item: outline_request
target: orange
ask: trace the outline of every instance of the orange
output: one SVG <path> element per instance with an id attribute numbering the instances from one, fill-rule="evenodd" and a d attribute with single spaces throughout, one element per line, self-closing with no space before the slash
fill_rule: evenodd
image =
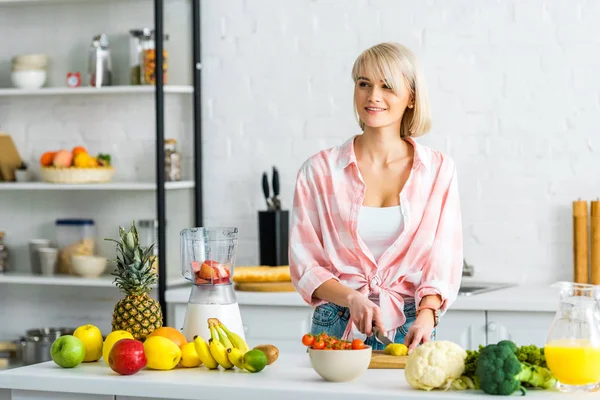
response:
<path id="1" fill-rule="evenodd" d="M 54 157 L 55 156 L 57 152 L 55 151 L 50 151 L 43 153 L 43 154 L 40 159 L 40 162 L 41 166 L 48 166 L 52 165 Z"/>
<path id="2" fill-rule="evenodd" d="M 180 347 L 186 344 L 187 340 L 183 334 L 178 330 L 174 328 L 170 327 L 163 326 L 154 330 L 151 334 L 146 337 L 161 336 L 166 338 L 170 340 L 175 343 L 179 347 Z"/>
<path id="3" fill-rule="evenodd" d="M 77 146 L 72 149 L 72 155 L 75 156 L 78 154 L 83 153 L 87 154 L 87 151 L 85 147 L 81 146 Z"/>

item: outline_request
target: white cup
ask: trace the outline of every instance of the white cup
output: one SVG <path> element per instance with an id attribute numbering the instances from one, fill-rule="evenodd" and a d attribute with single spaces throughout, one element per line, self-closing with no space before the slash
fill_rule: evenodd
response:
<path id="1" fill-rule="evenodd" d="M 54 248 L 47 247 L 37 248 L 37 250 L 39 257 L 41 270 L 41 274 L 45 276 L 51 276 L 55 274 L 56 270 L 56 266 L 58 255 L 58 249 Z"/>
<path id="2" fill-rule="evenodd" d="M 50 247 L 50 240 L 44 239 L 33 239 L 29 241 L 29 252 L 31 268 L 33 274 L 41 274 L 40 259 L 38 254 L 37 249 L 42 248 L 46 248 Z"/>

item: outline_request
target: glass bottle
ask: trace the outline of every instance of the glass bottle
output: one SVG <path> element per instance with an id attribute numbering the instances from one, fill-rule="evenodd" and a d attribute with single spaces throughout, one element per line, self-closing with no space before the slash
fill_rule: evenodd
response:
<path id="1" fill-rule="evenodd" d="M 153 29 L 147 28 L 130 30 L 130 62 L 131 76 L 130 81 L 132 85 L 154 85 L 156 82 L 155 75 L 156 63 L 155 40 L 155 33 Z M 168 68 L 168 51 L 163 47 L 163 82 L 166 86 L 168 82 L 167 66 Z M 170 35 L 164 34 L 164 42 L 168 41 Z"/>
<path id="2" fill-rule="evenodd" d="M 181 154 L 177 151 L 176 147 L 177 143 L 176 139 L 165 139 L 164 143 L 165 163 L 165 181 L 181 181 Z"/>
<path id="3" fill-rule="evenodd" d="M 9 258 L 8 249 L 4 242 L 5 232 L 0 232 L 0 273 L 3 273 L 8 271 L 9 267 Z"/>
<path id="4" fill-rule="evenodd" d="M 555 316 L 550 329 L 544 350 L 548 367 L 558 381 L 557 389 L 564 392 L 570 392 L 581 391 L 588 392 L 600 389 L 600 286 L 567 282 L 559 282 L 552 286 L 560 289 L 560 298 Z"/>

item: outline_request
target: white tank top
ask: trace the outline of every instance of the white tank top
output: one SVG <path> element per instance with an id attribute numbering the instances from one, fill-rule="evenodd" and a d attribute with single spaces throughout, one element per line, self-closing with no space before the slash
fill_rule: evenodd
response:
<path id="1" fill-rule="evenodd" d="M 376 262 L 378 261 L 381 256 L 395 241 L 404 228 L 404 221 L 401 206 L 383 207 L 371 207 L 361 206 L 358 218 L 358 223 L 357 227 L 359 235 L 372 253 Z"/>

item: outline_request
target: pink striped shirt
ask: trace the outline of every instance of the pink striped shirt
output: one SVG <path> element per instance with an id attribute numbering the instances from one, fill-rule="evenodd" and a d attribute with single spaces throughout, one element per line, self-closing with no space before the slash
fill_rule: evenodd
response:
<path id="1" fill-rule="evenodd" d="M 358 214 L 362 205 L 366 188 L 359 171 L 354 150 L 354 136 L 340 146 L 321 151 L 307 160 L 297 174 L 290 231 L 289 259 L 292 282 L 305 301 L 314 307 L 326 302 L 313 297 L 314 291 L 327 280 L 335 279 L 367 296 L 378 295 L 386 330 L 393 330 L 405 323 L 404 306 L 405 299 L 413 299 L 418 306 L 423 296 L 436 294 L 442 297 L 441 311 L 445 312 L 456 298 L 461 281 L 463 257 L 461 215 L 455 163 L 440 152 L 419 144 L 410 138 L 405 139 L 414 146 L 414 159 L 409 177 L 399 196 L 404 222 L 404 229 L 377 262 L 357 232 Z"/>

